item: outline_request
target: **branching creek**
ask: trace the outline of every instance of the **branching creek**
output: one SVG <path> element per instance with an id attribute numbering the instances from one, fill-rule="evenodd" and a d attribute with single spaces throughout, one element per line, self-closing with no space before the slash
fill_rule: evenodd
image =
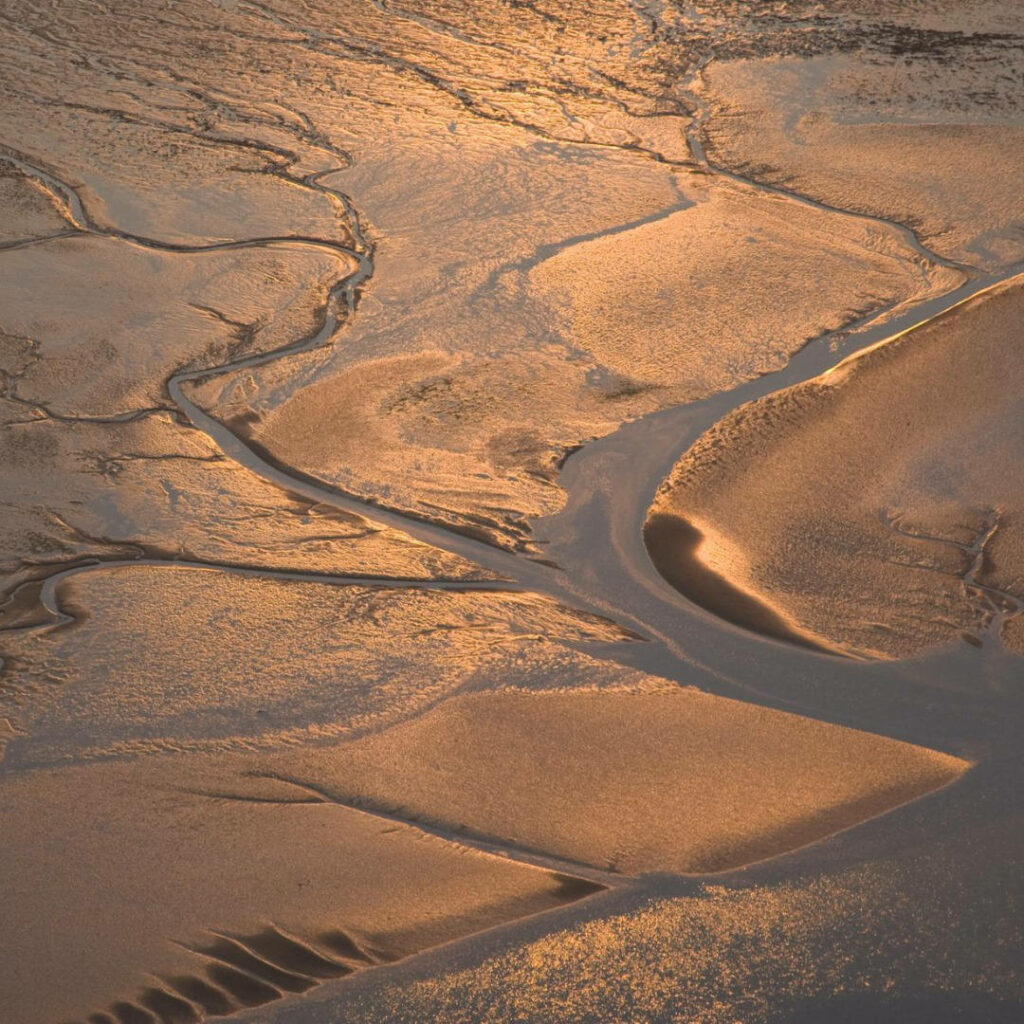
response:
<path id="1" fill-rule="evenodd" d="M 353 241 L 351 246 L 315 238 L 271 237 L 196 246 L 179 246 L 95 226 L 75 189 L 21 155 L 0 152 L 0 158 L 29 176 L 54 197 L 73 232 L 100 235 L 145 248 L 181 252 L 284 246 L 329 249 L 355 267 L 333 285 L 317 330 L 277 350 L 248 354 L 218 366 L 180 369 L 166 381 L 166 392 L 182 419 L 209 438 L 226 457 L 289 494 L 350 513 L 466 559 L 497 577 L 494 581 L 420 580 L 322 576 L 246 567 L 221 567 L 149 556 L 55 567 L 36 593 L 51 621 L 37 628 L 59 628 L 72 620 L 60 609 L 59 586 L 73 574 L 161 565 L 320 581 L 343 585 L 526 591 L 614 621 L 638 638 L 620 643 L 580 645 L 588 653 L 716 694 L 919 743 L 976 761 L 965 781 L 924 799 L 931 802 L 953 801 L 968 810 L 984 792 L 1005 803 L 1021 790 L 1016 753 L 1021 721 L 987 682 L 1012 675 L 1015 662 L 992 636 L 982 644 L 901 662 L 864 662 L 771 639 L 734 627 L 688 601 L 655 570 L 643 542 L 642 527 L 656 491 L 678 459 L 701 434 L 738 406 L 818 376 L 834 365 L 944 315 L 972 297 L 1024 271 L 1019 265 L 996 276 L 946 261 L 926 249 L 906 226 L 833 208 L 714 166 L 703 153 L 700 113 L 687 137 L 694 157 L 708 175 L 718 175 L 781 200 L 872 222 L 898 233 L 923 259 L 960 270 L 963 283 L 896 316 L 886 308 L 807 344 L 780 370 L 748 381 L 728 391 L 627 422 L 611 434 L 585 444 L 566 459 L 559 480 L 567 499 L 558 514 L 533 522 L 533 539 L 545 557 L 500 549 L 472 535 L 342 491 L 297 472 L 246 442 L 189 398 L 189 385 L 332 344 L 348 317 L 357 315 L 361 292 L 374 273 L 374 252 L 350 197 L 330 185 L 339 164 L 293 180 L 330 196 L 345 213 Z M 817 856 L 811 848 L 784 856 L 757 870 L 785 874 L 787 863 Z M 898 828 L 900 809 L 872 825 L 883 832 Z"/>

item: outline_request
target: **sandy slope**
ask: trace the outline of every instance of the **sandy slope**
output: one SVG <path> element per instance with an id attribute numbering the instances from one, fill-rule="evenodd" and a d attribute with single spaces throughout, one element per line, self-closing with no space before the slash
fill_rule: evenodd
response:
<path id="1" fill-rule="evenodd" d="M 1021 313 L 1024 302 L 1019 281 L 1012 281 L 885 345 L 814 380 L 745 406 L 716 425 L 684 455 L 659 495 L 647 527 L 653 556 L 678 586 L 723 615 L 779 636 L 787 629 L 822 643 L 876 656 L 902 656 L 990 628 L 1019 607 L 1024 560 L 1020 529 L 1021 381 L 1024 377 Z M 695 560 L 718 579 L 709 583 L 686 569 Z M 751 597 L 775 618 L 757 620 Z M 1004 638 L 1019 651 L 1016 631 Z"/>

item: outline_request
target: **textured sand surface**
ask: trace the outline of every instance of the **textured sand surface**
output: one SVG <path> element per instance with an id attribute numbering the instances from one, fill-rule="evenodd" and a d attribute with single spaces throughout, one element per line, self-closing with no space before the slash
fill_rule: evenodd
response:
<path id="1" fill-rule="evenodd" d="M 906 744 L 678 688 L 663 688 L 660 692 L 531 694 L 503 693 L 457 697 L 421 717 L 341 748 L 335 754 L 294 757 L 293 776 L 311 778 L 344 801 L 394 812 L 404 819 L 421 820 L 628 875 L 650 871 L 704 873 L 734 868 L 810 842 L 955 780 L 968 766 L 961 760 Z"/>
<path id="2" fill-rule="evenodd" d="M 2 793 L 4 909 L 16 953 L 2 967 L 6 1006 L 26 1022 L 68 1018 L 112 1006 L 116 1021 L 141 1004 L 166 1020 L 193 1020 L 175 999 L 197 1000 L 213 1015 L 310 989 L 322 981 L 578 898 L 596 887 L 468 849 L 442 836 L 478 837 L 620 872 L 718 870 L 803 845 L 956 779 L 968 767 L 963 761 L 910 745 L 706 695 L 588 658 L 537 636 L 561 619 L 564 641 L 612 639 L 616 631 L 521 595 L 404 592 L 261 580 L 210 571 L 138 567 L 134 571 L 103 569 L 72 576 L 60 588 L 61 608 L 84 613 L 77 625 L 5 645 L 23 688 L 4 697 L 23 730 L 8 744 Z M 127 755 L 135 759 L 47 768 L 32 765 Z M 330 961 L 311 973 L 299 955 L 309 945 Z M 40 971 L 63 982 L 41 993 Z M 442 839 L 417 832 L 417 822 L 441 830 Z M 447 700 L 461 689 L 491 690 Z"/>
<path id="3" fill-rule="evenodd" d="M 118 1020 L 195 1022 L 268 1002 L 516 917 L 544 910 L 600 888 L 584 881 L 516 864 L 341 807 L 314 803 L 272 780 L 249 786 L 248 799 L 224 800 L 198 791 L 217 790 L 219 775 L 152 761 L 37 773 L 5 780 L 0 806 L 4 825 L 2 863 L 5 954 L 0 960 L 4 1019 L 21 1024 L 42 1024 L 106 1012 Z"/>
<path id="4" fill-rule="evenodd" d="M 825 644 L 873 656 L 901 656 L 995 628 L 1021 608 L 1024 549 L 1019 527 L 1021 504 L 1020 450 L 1024 442 L 1022 300 L 1020 284 L 1012 281 L 823 376 L 740 409 L 699 440 L 679 462 L 653 508 L 647 531 L 653 556 L 685 590 L 692 560 L 768 608 L 782 624 Z M 714 610 L 758 627 L 735 594 L 719 594 Z M 1018 633 L 1007 632 L 1004 642 L 1020 652 Z M 694 551 L 693 529 L 702 535 Z"/>
<path id="5" fill-rule="evenodd" d="M 866 229 L 853 221 L 834 231 L 825 213 L 786 210 L 740 191 L 719 195 L 708 191 L 699 177 L 595 151 L 590 159 L 571 162 L 550 153 L 516 155 L 512 169 L 524 178 L 506 183 L 499 208 L 483 200 L 495 187 L 486 172 L 496 154 L 468 150 L 456 169 L 439 168 L 428 182 L 401 173 L 367 189 L 357 168 L 338 179 L 361 194 L 374 228 L 384 234 L 371 306 L 310 385 L 281 400 L 259 374 L 255 392 L 237 390 L 263 414 L 252 435 L 285 463 L 345 488 L 443 519 L 477 524 L 501 539 L 519 533 L 522 516 L 553 512 L 563 501 L 555 479 L 559 455 L 588 438 L 608 433 L 625 418 L 711 393 L 781 365 L 806 340 L 867 313 L 948 287 L 957 275 L 920 264 L 897 233 Z M 459 224 L 449 224 L 443 197 L 458 192 L 468 210 Z M 547 186 L 542 200 L 561 215 L 555 226 L 537 217 L 537 179 Z M 388 248 L 393 235 L 403 250 L 431 255 L 414 263 Z M 210 384 L 203 399 L 223 403 Z M 432 241 L 441 233 L 447 246 L 436 251 Z M 312 419 L 323 426 L 314 434 L 306 428 Z M 275 400 L 265 411 L 262 392 Z"/>
<path id="6" fill-rule="evenodd" d="M 47 237 L 62 233 L 68 226 L 58 207 L 49 195 L 23 174 L 9 165 L 0 165 L 0 207 L 4 212 L 4 219 L 0 231 L 0 245 L 18 242 L 26 239 Z"/>
<path id="7" fill-rule="evenodd" d="M 480 577 L 487 574 L 456 556 L 417 542 L 402 533 L 273 487 L 231 461 L 198 431 L 183 431 L 170 414 L 161 413 L 138 421 L 118 424 L 68 423 L 46 419 L 25 421 L 24 410 L 0 401 L 0 421 L 6 413 L 14 442 L 0 450 L 4 478 L 19 500 L 5 509 L 0 525 L 0 593 L 9 594 L 21 585 L 88 558 L 129 559 L 144 555 L 222 564 L 322 573 L 420 578 Z M 37 605 L 36 593 L 27 590 L 0 610 L 0 621 L 11 625 L 24 609 Z"/>
<path id="8" fill-rule="evenodd" d="M 397 983 L 367 986 L 356 1003 L 344 1003 L 348 1020 L 394 1024 L 427 1020 L 499 1022 L 558 1020 L 578 1024 L 608 1020 L 765 1024 L 932 1024 L 939 1021 L 1014 1022 L 1024 1009 L 1019 966 L 1024 947 L 1019 879 L 1022 858 L 1019 813 L 996 824 L 983 825 L 968 839 L 926 833 L 898 854 L 867 855 L 863 864 L 838 872 L 735 886 L 710 884 L 672 897 L 645 894 L 614 912 L 441 969 L 432 977 L 409 975 Z M 274 1016 L 282 1024 L 336 1021 L 339 1003 L 313 998 L 301 1016 L 293 1010 Z"/>
<path id="9" fill-rule="evenodd" d="M 949 311 L 965 295 L 1020 272 L 1023 6 L 1010 0 L 658 0 L 174 0 L 0 0 L 0 1023 L 11 1024 L 194 1024 L 228 1015 L 255 1024 L 575 1022 L 1018 1024 L 1021 1018 L 1020 665 L 1006 649 L 1024 652 L 1020 297 L 1016 280 Z M 930 319 L 857 361 L 845 356 Z"/>
<path id="10" fill-rule="evenodd" d="M 344 254 L 298 245 L 193 254 L 153 252 L 112 239 L 78 237 L 55 240 L 7 253 L 0 300 L 3 304 L 4 357 L 28 363 L 8 387 L 8 396 L 25 405 L 27 415 L 38 408 L 59 417 L 108 418 L 167 404 L 164 381 L 177 368 L 216 365 L 231 357 L 278 348 L 313 330 L 331 284 L 355 266 Z"/>
<path id="11" fill-rule="evenodd" d="M 84 572 L 60 583 L 57 606 L 79 619 L 72 627 L 0 638 L 0 648 L 18 672 L 0 694 L 0 708 L 16 717 L 28 735 L 8 747 L 7 764 L 14 767 L 110 755 L 203 749 L 232 750 L 323 742 L 418 714 L 460 689 L 491 687 L 509 682 L 553 686 L 633 685 L 640 676 L 591 659 L 568 648 L 570 642 L 622 640 L 626 634 L 611 622 L 572 612 L 535 595 L 354 586 L 175 567 L 127 567 Z"/>
<path id="12" fill-rule="evenodd" d="M 910 52 L 883 69 L 861 57 L 824 57 L 729 61 L 707 72 L 702 95 L 710 107 L 708 137 L 712 159 L 840 208 L 892 219 L 913 226 L 922 240 L 938 254 L 974 265 L 993 267 L 1018 262 L 1024 255 L 1024 202 L 1016 185 L 1024 144 L 1017 48 L 1012 38 L 980 39 L 970 54 L 963 53 L 964 41 L 923 40 L 921 53 Z"/>

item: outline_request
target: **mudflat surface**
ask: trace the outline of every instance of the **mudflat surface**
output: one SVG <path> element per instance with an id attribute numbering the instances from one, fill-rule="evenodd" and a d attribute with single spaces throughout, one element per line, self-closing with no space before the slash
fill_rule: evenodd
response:
<path id="1" fill-rule="evenodd" d="M 691 1021 L 706 1024 L 833 1024 L 845 1021 L 1014 1024 L 1024 1016 L 1020 735 L 1024 581 L 1022 481 L 1023 10 L 1011 1 L 555 2 L 183 0 L 170 6 L 66 1 L 0 5 L 0 1020 L 14 1024 L 195 1024 L 224 1017 L 255 1022 Z"/>

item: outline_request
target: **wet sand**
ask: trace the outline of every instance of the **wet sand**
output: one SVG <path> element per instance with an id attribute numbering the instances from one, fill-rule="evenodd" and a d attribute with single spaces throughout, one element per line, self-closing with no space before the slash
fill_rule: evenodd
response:
<path id="1" fill-rule="evenodd" d="M 659 686 L 654 679 L 641 681 L 640 692 L 503 692 L 456 697 L 410 723 L 396 726 L 344 747 L 332 756 L 296 757 L 292 777 L 309 777 L 347 804 L 384 809 L 404 820 L 425 821 L 496 842 L 623 874 L 663 871 L 692 874 L 726 871 L 803 846 L 956 780 L 970 766 L 958 759 L 894 741 L 674 687 Z"/>
<path id="2" fill-rule="evenodd" d="M 921 829 L 923 812 L 893 852 L 874 834 L 871 853 L 861 848 L 853 865 L 805 863 L 784 878 L 754 874 L 738 884 L 727 882 L 687 888 L 656 879 L 633 897 L 602 897 L 558 930 L 522 929 L 516 940 L 434 961 L 427 970 L 405 966 L 389 987 L 365 986 L 344 1005 L 354 1021 L 412 1022 L 426 1019 L 541 1020 L 552 1014 L 568 1022 L 629 1019 L 688 1020 L 717 1024 L 738 1020 L 781 1024 L 864 1023 L 902 1024 L 960 1020 L 1010 1022 L 1021 1016 L 1020 971 L 1019 817 L 987 822 L 971 840 Z M 285 1023 L 330 1021 L 339 1004 L 315 996 L 301 1016 L 294 1007 L 275 1018 Z M 1004 905 L 1008 922 L 995 935 L 986 928 L 992 901 Z M 960 865 L 983 846 L 986 870 L 964 874 Z M 947 822 L 963 820 L 963 807 L 946 817 L 929 805 L 926 812 Z"/>
<path id="3" fill-rule="evenodd" d="M 193 1024 L 225 1016 L 254 1021 L 696 1020 L 708 1023 L 982 1019 L 1007 1024 L 1020 1018 L 1020 661 L 1019 294 L 1020 11 L 1007 2 L 837 3 L 554 4 L 199 2 L 143 7 L 115 2 L 0 6 L 0 418 L 3 515 L 0 519 L 0 1017 L 15 1024 Z"/>
<path id="4" fill-rule="evenodd" d="M 16 941 L 3 969 L 5 1005 L 17 1020 L 79 1019 L 91 1012 L 153 1012 L 162 1020 L 196 1020 L 278 1000 L 481 930 L 566 904 L 638 873 L 718 873 L 807 845 L 956 781 L 971 767 L 961 759 L 880 737 L 716 697 L 590 658 L 571 646 L 620 639 L 612 623 L 585 620 L 527 594 L 340 585 L 195 569 L 139 565 L 74 572 L 58 587 L 58 607 L 75 625 L 6 639 L 3 650 L 20 685 L 3 696 L 20 729 L 7 753 L 3 791 L 5 920 Z M 235 639 L 263 634 L 277 641 L 245 650 Z M 41 991 L 39 973 L 63 979 L 60 986 Z"/>

